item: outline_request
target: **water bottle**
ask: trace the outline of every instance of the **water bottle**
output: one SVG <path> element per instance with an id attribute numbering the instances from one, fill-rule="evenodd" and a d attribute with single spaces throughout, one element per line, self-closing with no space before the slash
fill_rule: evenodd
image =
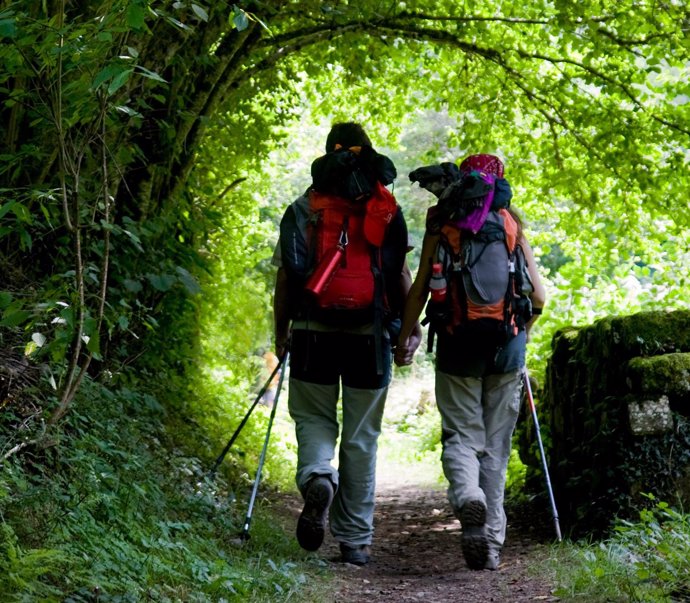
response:
<path id="1" fill-rule="evenodd" d="M 342 263 L 343 258 L 345 251 L 343 245 L 339 244 L 326 252 L 306 284 L 304 288 L 318 298 L 321 294 L 326 290 L 337 270 Z"/>
<path id="2" fill-rule="evenodd" d="M 432 266 L 432 273 L 429 285 L 431 301 L 437 303 L 445 302 L 447 289 L 447 282 L 442 270 L 442 263 L 434 263 Z"/>

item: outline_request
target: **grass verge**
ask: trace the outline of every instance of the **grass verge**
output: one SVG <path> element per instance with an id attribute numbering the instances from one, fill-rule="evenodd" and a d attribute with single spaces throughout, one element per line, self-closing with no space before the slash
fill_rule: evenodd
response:
<path id="1" fill-rule="evenodd" d="M 211 479 L 201 461 L 178 449 L 164 426 L 166 413 L 152 396 L 124 388 L 114 392 L 92 382 L 84 387 L 59 438 L 54 445 L 5 461 L 0 474 L 0 600 L 7 603 L 30 601 L 168 602 L 275 601 L 318 601 L 309 584 L 328 581 L 326 569 L 297 546 L 290 527 L 282 526 L 259 500 L 254 510 L 249 541 L 238 540 L 245 518 L 250 479 L 248 475 L 232 485 L 221 476 Z M 10 416 L 0 416 L 0 438 L 12 438 Z"/>
<path id="2" fill-rule="evenodd" d="M 583 545 L 569 544 L 554 548 L 554 555 L 551 564 L 558 586 L 555 593 L 564 601 L 627 603 L 670 603 L 690 600 L 690 575 L 687 570 L 690 557 L 690 516 L 673 509 L 666 502 L 654 501 L 654 507 L 641 510 L 639 522 L 620 522 L 615 528 L 614 534 L 605 541 Z"/>

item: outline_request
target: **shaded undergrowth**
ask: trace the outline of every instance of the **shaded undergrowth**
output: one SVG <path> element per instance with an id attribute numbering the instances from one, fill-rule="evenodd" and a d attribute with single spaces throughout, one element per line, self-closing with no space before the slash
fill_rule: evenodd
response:
<path id="1" fill-rule="evenodd" d="M 673 603 L 690 601 L 690 575 L 687 570 L 690 557 L 690 516 L 671 507 L 663 501 L 655 501 L 654 506 L 641 511 L 637 522 L 623 521 L 618 522 L 609 538 L 600 542 L 568 544 L 555 548 L 551 564 L 558 586 L 555 593 L 564 601 L 627 603 Z"/>
<path id="2" fill-rule="evenodd" d="M 249 478 L 246 474 L 234 484 L 220 475 L 211 480 L 206 464 L 177 447 L 165 426 L 165 410 L 152 396 L 128 389 L 113 391 L 92 382 L 84 388 L 59 438 L 51 446 L 14 456 L 4 463 L 0 477 L 0 600 L 7 601 L 239 601 L 311 600 L 308 577 L 323 574 L 323 567 L 300 550 L 290 532 L 264 513 L 261 503 L 254 510 L 249 541 L 238 539 L 245 517 Z M 0 425 L 12 424 L 7 411 Z M 4 441 L 11 436 L 8 431 L 1 433 Z"/>

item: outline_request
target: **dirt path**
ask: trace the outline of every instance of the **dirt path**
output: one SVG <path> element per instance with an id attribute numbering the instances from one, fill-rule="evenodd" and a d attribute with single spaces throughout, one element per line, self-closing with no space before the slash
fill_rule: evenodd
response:
<path id="1" fill-rule="evenodd" d="M 498 571 L 471 571 L 466 567 L 460 548 L 461 526 L 452 513 L 441 483 L 439 461 L 435 458 L 432 465 L 410 462 L 396 453 L 407 446 L 404 434 L 389 428 L 380 441 L 377 468 L 377 504 L 375 514 L 375 534 L 371 563 L 363 568 L 339 562 L 340 556 L 337 544 L 329 533 L 317 555 L 326 561 L 336 576 L 335 592 L 318 599 L 324 603 L 398 603 L 413 602 L 436 603 L 518 603 L 530 601 L 559 601 L 552 593 L 554 585 L 536 571 L 549 555 L 549 543 L 553 542 L 552 521 L 546 507 L 541 503 L 531 508 L 507 508 L 508 528 L 506 541 Z M 413 409 L 418 409 L 420 400 L 429 399 L 433 390 L 433 375 L 430 379 L 399 382 L 392 384 L 386 411 L 389 423 L 395 426 Z M 281 511 L 289 513 L 290 531 L 294 529 L 303 502 L 291 497 Z"/>
<path id="2" fill-rule="evenodd" d="M 336 603 L 378 603 L 387 602 L 462 603 L 558 601 L 552 594 L 553 586 L 546 578 L 537 576 L 534 570 L 548 555 L 548 542 L 550 538 L 542 522 L 548 522 L 548 517 L 531 519 L 525 509 L 513 509 L 509 514 L 508 536 L 498 571 L 471 571 L 465 565 L 460 549 L 461 528 L 451 511 L 442 490 L 411 485 L 397 486 L 392 484 L 379 488 L 375 518 L 376 535 L 372 552 L 373 560 L 366 568 L 340 563 L 337 543 L 328 535 L 318 554 L 327 561 L 337 577 L 335 592 L 321 600 Z M 296 501 L 291 507 L 295 520 L 302 506 Z"/>

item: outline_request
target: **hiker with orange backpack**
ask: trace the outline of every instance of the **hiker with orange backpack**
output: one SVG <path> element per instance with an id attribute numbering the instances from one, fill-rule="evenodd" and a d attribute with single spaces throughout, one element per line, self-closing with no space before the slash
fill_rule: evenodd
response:
<path id="1" fill-rule="evenodd" d="M 374 150 L 364 129 L 357 123 L 335 123 L 326 140 L 326 154 L 312 162 L 312 186 L 287 208 L 280 225 L 280 235 L 273 262 L 278 267 L 274 301 L 276 353 L 280 357 L 288 345 L 291 355 L 288 407 L 296 427 L 298 450 L 296 482 L 305 502 L 297 524 L 296 539 L 305 550 L 314 551 L 321 547 L 327 526 L 339 544 L 343 561 L 363 566 L 370 561 L 373 526 L 377 442 L 391 373 L 392 353 L 411 276 L 405 257 L 409 249 L 407 227 L 399 205 L 386 187 L 397 175 L 392 161 Z M 421 336 L 421 326 L 412 324 L 408 334 L 412 346 Z M 342 396 L 342 428 L 337 421 L 338 397 Z M 339 438 L 339 455 L 337 469 L 332 463 Z"/>
<path id="2" fill-rule="evenodd" d="M 410 363 L 419 341 L 409 335 L 426 304 L 425 322 L 429 324 L 429 353 L 437 339 L 435 366 L 435 394 L 442 421 L 442 464 L 448 483 L 448 499 L 462 525 L 461 547 L 467 564 L 471 569 L 497 569 L 506 532 L 506 517 L 503 505 L 507 466 L 511 450 L 511 438 L 518 416 L 527 337 L 545 302 L 545 291 L 537 270 L 533 252 L 522 230 L 520 219 L 510 207 L 512 194 L 509 184 L 503 177 L 503 164 L 497 156 L 470 155 L 458 166 L 448 163 L 420 168 L 410 174 L 411 180 L 435 194 L 440 200 L 428 212 L 419 269 L 407 298 L 395 361 L 400 367 Z"/>

